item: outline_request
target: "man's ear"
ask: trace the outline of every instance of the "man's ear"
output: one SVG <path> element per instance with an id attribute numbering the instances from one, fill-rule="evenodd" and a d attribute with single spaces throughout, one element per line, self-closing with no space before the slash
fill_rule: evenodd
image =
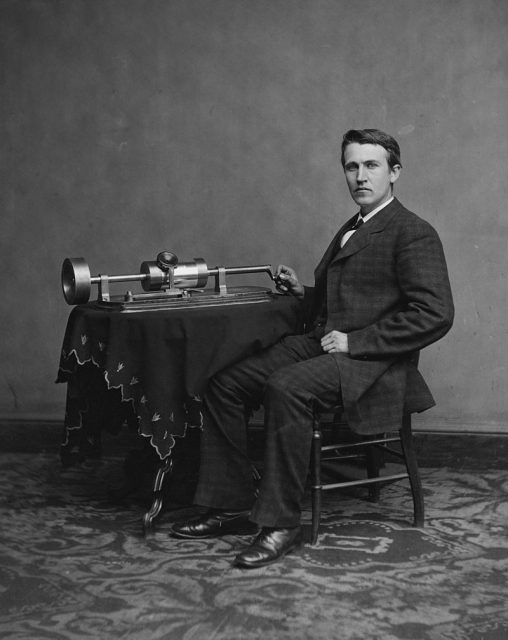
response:
<path id="1" fill-rule="evenodd" d="M 400 175 L 402 167 L 398 163 L 391 168 L 390 182 L 393 184 L 397 181 Z"/>

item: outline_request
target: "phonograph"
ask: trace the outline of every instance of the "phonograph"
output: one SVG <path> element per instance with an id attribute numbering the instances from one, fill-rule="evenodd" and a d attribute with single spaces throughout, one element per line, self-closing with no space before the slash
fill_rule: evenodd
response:
<path id="1" fill-rule="evenodd" d="M 92 276 L 87 262 L 82 258 L 67 258 L 63 261 L 61 278 L 64 297 L 68 304 L 73 305 L 88 303 L 93 285 L 98 285 L 98 296 L 95 304 L 102 308 L 126 312 L 184 307 L 211 306 L 222 304 L 240 304 L 269 301 L 274 294 L 271 289 L 255 286 L 227 286 L 226 279 L 227 275 L 237 275 L 259 273 L 267 273 L 271 280 L 276 280 L 271 265 L 263 265 L 209 268 L 201 257 L 185 262 L 179 262 L 176 255 L 168 251 L 161 251 L 154 261 L 145 261 L 141 263 L 139 273 L 123 275 L 102 275 Z M 143 292 L 128 290 L 123 294 L 111 295 L 110 284 L 121 282 L 140 282 Z M 206 288 L 211 275 L 214 279 L 214 286 Z"/>

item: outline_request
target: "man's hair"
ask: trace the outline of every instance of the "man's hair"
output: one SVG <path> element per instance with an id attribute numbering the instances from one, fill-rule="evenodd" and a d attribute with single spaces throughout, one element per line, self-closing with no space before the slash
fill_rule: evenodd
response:
<path id="1" fill-rule="evenodd" d="M 346 146 L 353 143 L 366 144 L 372 144 L 381 146 L 386 150 L 388 155 L 387 160 L 391 169 L 396 165 L 401 165 L 400 154 L 400 148 L 398 143 L 392 136 L 377 129 L 367 129 L 359 130 L 351 129 L 343 137 L 341 148 L 341 161 L 343 168 L 345 164 L 344 158 Z"/>

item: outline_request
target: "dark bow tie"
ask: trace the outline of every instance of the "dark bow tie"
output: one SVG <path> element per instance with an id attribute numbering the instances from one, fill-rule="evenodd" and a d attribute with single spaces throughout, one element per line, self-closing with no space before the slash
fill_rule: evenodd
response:
<path id="1" fill-rule="evenodd" d="M 354 231 L 358 229 L 363 223 L 364 225 L 364 220 L 362 216 L 360 215 L 359 217 L 354 223 L 348 230 L 349 231 Z"/>

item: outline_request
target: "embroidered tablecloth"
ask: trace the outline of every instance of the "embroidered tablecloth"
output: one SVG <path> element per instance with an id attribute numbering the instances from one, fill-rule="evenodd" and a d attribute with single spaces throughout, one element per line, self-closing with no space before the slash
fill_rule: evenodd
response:
<path id="1" fill-rule="evenodd" d="M 101 308 L 92 303 L 75 307 L 69 317 L 63 343 L 57 381 L 68 384 L 62 458 L 64 463 L 72 460 L 73 452 L 92 442 L 104 428 L 115 433 L 126 420 L 134 423 L 139 433 L 149 439 L 161 459 L 165 459 L 170 453 L 177 436 L 184 436 L 188 426 L 201 426 L 200 400 L 210 377 L 224 367 L 276 342 L 285 335 L 298 332 L 300 324 L 299 303 L 293 297 L 272 295 L 264 302 L 192 308 L 180 308 L 127 313 Z"/>

